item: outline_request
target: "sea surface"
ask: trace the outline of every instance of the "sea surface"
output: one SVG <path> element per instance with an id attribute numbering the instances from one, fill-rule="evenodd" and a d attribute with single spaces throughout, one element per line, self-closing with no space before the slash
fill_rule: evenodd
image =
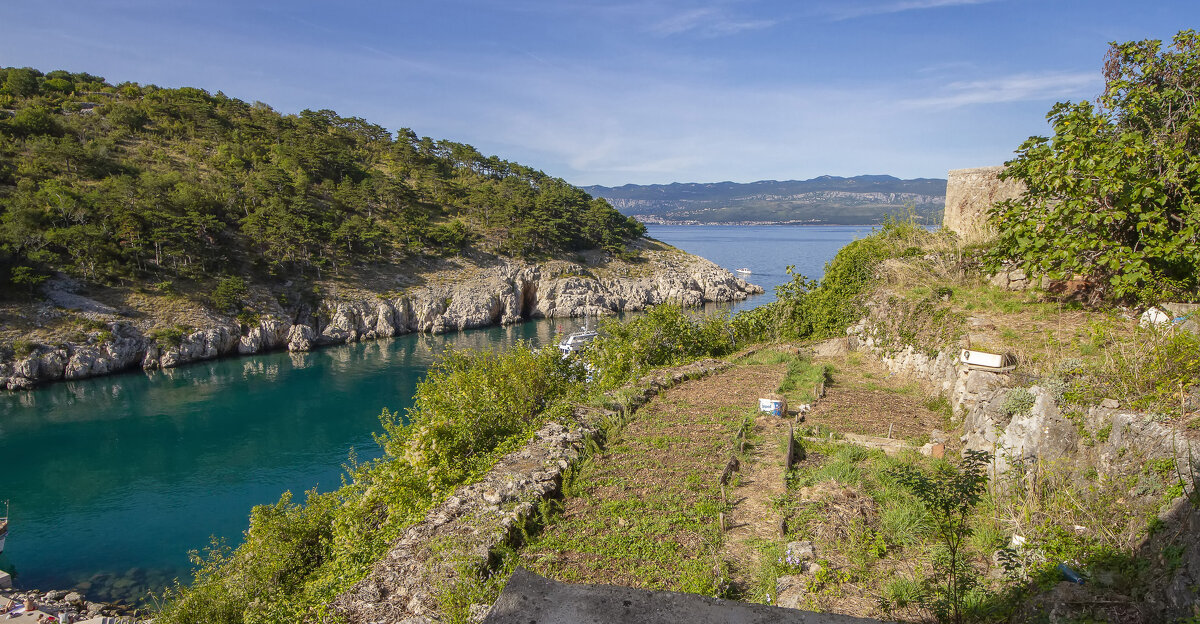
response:
<path id="1" fill-rule="evenodd" d="M 236 546 L 254 505 L 274 503 L 287 490 L 299 501 L 311 487 L 325 492 L 341 485 L 342 466 L 353 449 L 360 461 L 380 456 L 371 434 L 380 430 L 379 413 L 409 408 L 416 385 L 439 354 L 449 348 L 501 348 L 522 339 L 541 346 L 581 326 L 578 320 L 543 320 L 518 325 L 437 336 L 415 335 L 329 348 L 303 354 L 277 353 L 205 362 L 163 371 L 135 372 L 52 385 L 29 392 L 0 392 L 0 499 L 10 502 L 10 531 L 0 564 L 22 588 L 83 590 L 91 600 L 137 600 L 175 579 L 190 580 L 187 551 L 206 547 L 214 536 Z M 869 234 L 871 228 L 802 226 L 650 226 L 648 235 L 732 269 L 750 268 L 749 281 L 762 285 L 768 292 L 733 307 L 740 310 L 774 300 L 773 287 L 788 281 L 787 264 L 811 278 L 821 277 L 824 264 L 846 243 Z"/>

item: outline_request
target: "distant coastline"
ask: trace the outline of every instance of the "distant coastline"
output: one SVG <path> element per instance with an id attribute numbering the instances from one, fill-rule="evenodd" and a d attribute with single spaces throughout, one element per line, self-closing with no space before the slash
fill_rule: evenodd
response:
<path id="1" fill-rule="evenodd" d="M 665 219 L 652 215 L 629 215 L 645 225 L 668 226 L 704 226 L 725 227 L 732 226 L 736 227 L 745 226 L 791 226 L 798 225 L 824 227 L 872 227 L 882 225 L 882 221 L 846 223 L 834 223 L 826 221 L 806 220 L 771 221 L 737 221 L 715 222 L 703 222 L 692 220 L 673 220 Z M 936 222 L 925 224 L 927 225 L 940 225 L 940 219 Z"/>

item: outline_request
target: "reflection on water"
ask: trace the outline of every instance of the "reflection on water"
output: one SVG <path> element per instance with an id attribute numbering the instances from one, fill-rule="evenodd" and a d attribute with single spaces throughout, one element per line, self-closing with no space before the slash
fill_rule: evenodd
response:
<path id="1" fill-rule="evenodd" d="M 577 321 L 544 321 L 509 327 L 438 336 L 412 335 L 303 353 L 278 353 L 206 362 L 167 370 L 141 372 L 56 384 L 32 392 L 0 394 L 0 469 L 6 477 L 0 496 L 11 500 L 12 530 L 0 565 L 14 572 L 19 587 L 90 588 L 92 599 L 126 598 L 175 576 L 188 577 L 186 550 L 205 546 L 213 534 L 236 543 L 253 505 L 275 502 L 283 491 L 301 492 L 315 486 L 324 491 L 340 485 L 341 468 L 352 446 L 363 460 L 379 456 L 370 433 L 379 430 L 378 416 L 383 408 L 401 412 L 409 406 L 417 382 L 437 356 L 447 348 L 500 348 L 522 339 L 537 345 L 552 343 L 556 328 L 572 331 Z"/>
<path id="2" fill-rule="evenodd" d="M 303 353 L 278 353 L 206 362 L 178 368 L 59 383 L 32 392 L 0 393 L 0 499 L 11 499 L 11 528 L 0 566 L 13 573 L 19 587 L 85 589 L 92 600 L 136 597 L 174 577 L 188 578 L 186 550 L 207 546 L 211 534 L 237 543 L 253 505 L 276 502 L 283 491 L 331 490 L 340 484 L 341 468 L 352 447 L 364 461 L 380 454 L 372 439 L 382 408 L 404 412 L 425 369 L 447 348 L 501 348 L 523 339 L 542 346 L 584 325 L 579 319 L 546 321 L 440 336 L 412 335 Z M 772 287 L 788 279 L 782 268 L 791 263 L 809 277 L 818 277 L 825 262 L 845 243 L 869 232 L 867 228 L 736 228 L 649 226 L 651 235 L 732 269 L 747 266 L 769 293 L 735 307 L 758 305 L 773 299 Z"/>

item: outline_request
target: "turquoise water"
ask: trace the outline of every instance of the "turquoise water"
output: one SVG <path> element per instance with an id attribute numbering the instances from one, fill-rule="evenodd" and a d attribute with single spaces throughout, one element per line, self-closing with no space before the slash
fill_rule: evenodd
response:
<path id="1" fill-rule="evenodd" d="M 555 320 L 439 336 L 415 335 L 320 350 L 305 354 L 278 353 L 200 363 L 166 371 L 138 372 L 53 385 L 25 393 L 0 393 L 0 499 L 11 500 L 11 529 L 0 567 L 13 573 L 19 587 L 49 589 L 80 588 L 93 600 L 135 599 L 175 578 L 191 578 L 186 551 L 206 546 L 213 535 L 236 545 L 253 505 L 273 503 L 288 489 L 299 499 L 312 486 L 324 491 L 336 488 L 351 447 L 361 460 L 379 456 L 372 438 L 381 409 L 402 410 L 408 407 L 417 383 L 438 354 L 448 347 L 495 348 L 526 339 L 539 346 L 553 342 L 555 333 L 577 329 L 579 321 Z M 781 226 L 768 227 L 650 226 L 650 235 L 731 268 L 751 267 L 751 280 L 769 291 L 739 307 L 758 305 L 773 299 L 772 287 L 788 279 L 782 268 L 790 263 L 811 277 L 819 276 L 822 266 L 845 243 L 870 233 L 868 228 Z"/>

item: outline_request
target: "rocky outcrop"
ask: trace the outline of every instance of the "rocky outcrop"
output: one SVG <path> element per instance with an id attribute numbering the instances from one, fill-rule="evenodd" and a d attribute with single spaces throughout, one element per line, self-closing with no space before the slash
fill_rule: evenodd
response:
<path id="1" fill-rule="evenodd" d="M 170 339 L 113 309 L 65 291 L 70 286 L 55 282 L 54 297 L 93 319 L 106 320 L 104 337 L 87 343 L 67 342 L 57 346 L 40 345 L 31 352 L 0 363 L 0 388 L 27 389 L 42 383 L 103 375 L 139 366 L 144 369 L 167 368 L 228 355 L 258 353 L 285 348 L 300 352 L 319 347 L 419 332 L 436 333 L 516 323 L 527 319 L 611 315 L 672 301 L 687 306 L 740 300 L 763 291 L 702 258 L 672 250 L 664 252 L 645 252 L 641 263 L 604 266 L 558 261 L 537 265 L 508 260 L 493 260 L 490 264 L 465 266 L 461 272 L 397 293 L 381 294 L 363 290 L 332 290 L 315 307 L 317 311 L 297 320 L 281 308 L 264 315 L 255 324 L 243 325 L 233 319 L 213 317 L 198 329 L 177 329 Z"/>
<path id="2" fill-rule="evenodd" d="M 1144 509 L 1167 529 L 1148 535 L 1138 549 L 1140 559 L 1159 560 L 1168 548 L 1178 553 L 1178 562 L 1146 594 L 1138 606 L 1153 615 L 1139 621 L 1167 621 L 1192 616 L 1200 605 L 1194 590 L 1200 583 L 1200 515 L 1194 513 L 1196 479 L 1200 472 L 1200 441 L 1159 422 L 1155 415 L 1122 408 L 1120 402 L 1111 398 L 1084 408 L 1074 405 L 1070 415 L 1060 406 L 1061 392 L 1051 380 L 1030 385 L 1027 377 L 1021 383 L 1012 375 L 971 369 L 957 361 L 957 344 L 931 355 L 909 346 L 895 347 L 876 338 L 870 318 L 847 329 L 850 344 L 878 358 L 892 373 L 909 375 L 929 383 L 948 397 L 963 425 L 962 449 L 986 451 L 993 457 L 988 470 L 993 477 L 1003 475 L 1028 481 L 1047 469 L 1092 476 L 1073 486 L 1085 490 L 1099 483 L 1126 484 L 1118 500 L 1124 514 L 1132 514 L 1131 509 Z M 1019 481 L 999 478 L 997 482 L 1002 488 Z M 1167 487 L 1180 487 L 1181 491 L 1164 496 Z"/>

